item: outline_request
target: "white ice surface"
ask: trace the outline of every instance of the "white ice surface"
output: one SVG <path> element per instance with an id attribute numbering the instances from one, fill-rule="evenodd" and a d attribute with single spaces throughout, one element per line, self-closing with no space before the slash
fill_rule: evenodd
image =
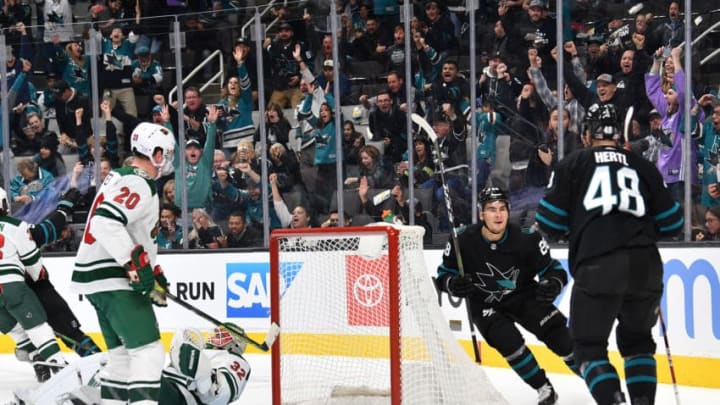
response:
<path id="1" fill-rule="evenodd" d="M 270 355 L 246 355 L 248 360 L 253 368 L 250 380 L 241 399 L 237 404 L 248 405 L 271 405 L 271 380 Z M 13 390 L 20 388 L 28 388 L 36 385 L 33 370 L 29 364 L 17 361 L 13 355 L 0 355 L 0 405 L 11 403 L 13 399 Z M 515 405 L 536 405 L 536 394 L 532 389 L 521 382 L 519 378 L 510 369 L 485 367 L 485 372 L 498 390 L 503 393 L 510 404 Z M 549 377 L 559 395 L 558 405 L 589 405 L 593 402 L 585 386 L 579 378 L 568 375 L 551 374 Z M 720 389 L 709 389 L 685 386 L 678 386 L 681 404 L 708 405 L 720 403 Z M 677 405 L 672 385 L 659 384 L 656 405 Z"/>

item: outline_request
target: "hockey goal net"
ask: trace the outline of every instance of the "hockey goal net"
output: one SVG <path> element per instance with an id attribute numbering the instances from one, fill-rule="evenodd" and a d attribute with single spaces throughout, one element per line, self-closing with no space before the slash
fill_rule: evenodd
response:
<path id="1" fill-rule="evenodd" d="M 436 293 L 425 266 L 421 227 L 370 226 L 359 228 L 333 228 L 274 231 L 271 240 L 271 318 L 280 325 L 282 331 L 272 351 L 273 404 L 507 404 L 493 387 L 480 367 L 472 362 L 456 340 L 438 306 Z"/>

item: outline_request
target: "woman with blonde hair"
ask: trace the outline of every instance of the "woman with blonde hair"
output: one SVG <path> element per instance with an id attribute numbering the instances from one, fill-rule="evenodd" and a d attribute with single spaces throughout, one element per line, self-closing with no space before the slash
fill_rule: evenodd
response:
<path id="1" fill-rule="evenodd" d="M 222 241 L 225 237 L 221 227 L 216 224 L 204 208 L 196 208 L 192 210 L 192 221 L 193 227 L 188 236 L 190 248 L 216 249 L 220 247 L 222 243 Z"/>
<path id="2" fill-rule="evenodd" d="M 255 151 L 252 141 L 248 140 L 242 140 L 237 146 L 235 153 L 231 156 L 229 172 L 231 183 L 240 189 L 247 189 L 248 180 L 260 184 L 261 162 Z"/>
<path id="3" fill-rule="evenodd" d="M 277 173 L 278 181 L 278 187 L 281 192 L 299 192 L 304 195 L 306 191 L 305 185 L 301 175 L 300 164 L 295 154 L 288 150 L 280 143 L 275 143 L 270 146 L 268 153 L 269 173 Z"/>
<path id="4" fill-rule="evenodd" d="M 90 96 L 90 81 L 89 68 L 91 61 L 91 56 L 84 54 L 82 45 L 78 42 L 70 42 L 64 47 L 66 59 L 58 61 L 61 67 L 59 71 L 63 79 L 72 87 L 78 91 L 78 93 L 88 97 Z"/>
<path id="5" fill-rule="evenodd" d="M 161 197 L 160 201 L 160 205 L 170 204 L 174 205 L 175 197 L 175 179 L 169 179 L 163 184 Z"/>

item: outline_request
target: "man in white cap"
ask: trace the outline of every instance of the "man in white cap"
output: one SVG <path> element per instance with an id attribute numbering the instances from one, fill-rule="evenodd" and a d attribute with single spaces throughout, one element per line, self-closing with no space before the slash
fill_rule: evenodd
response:
<path id="1" fill-rule="evenodd" d="M 317 85 L 323 89 L 326 95 L 330 94 L 334 95 L 334 63 L 332 59 L 326 59 L 323 63 L 323 68 L 322 73 L 316 76 L 315 78 Z M 351 86 L 350 79 L 341 71 L 339 71 L 340 85 L 340 95 L 341 103 L 345 104 L 344 100 L 351 96 Z"/>

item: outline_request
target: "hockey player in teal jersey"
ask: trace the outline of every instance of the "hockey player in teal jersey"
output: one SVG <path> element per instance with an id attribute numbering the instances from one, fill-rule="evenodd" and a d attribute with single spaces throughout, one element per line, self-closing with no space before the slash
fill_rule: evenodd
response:
<path id="1" fill-rule="evenodd" d="M 167 287 L 167 281 L 156 261 L 157 251 L 156 237 L 159 227 L 159 200 L 155 180 L 171 172 L 175 146 L 174 134 L 165 127 L 150 123 L 142 123 L 135 128 L 130 137 L 133 158 L 129 166 L 110 172 L 99 189 L 91 208 L 84 234 L 76 259 L 71 285 L 74 291 L 85 295 L 96 311 L 100 327 L 108 349 L 108 363 L 100 378 L 102 403 L 113 404 L 137 403 L 148 404 L 157 403 L 161 374 L 165 361 L 165 354 L 152 304 L 167 305 L 163 292 Z"/>
<path id="2" fill-rule="evenodd" d="M 566 324 L 568 320 L 553 303 L 567 283 L 567 274 L 558 261 L 551 256 L 549 245 L 540 234 L 509 223 L 509 202 L 507 194 L 499 188 L 491 187 L 480 192 L 480 222 L 464 229 L 457 237 L 457 242 L 449 241 L 443 255 L 443 262 L 438 268 L 436 284 L 440 290 L 455 296 L 467 298 L 466 304 L 471 306 L 472 320 L 487 343 L 498 351 L 523 381 L 538 392 L 538 405 L 551 405 L 557 402 L 558 396 L 543 369 L 525 343 L 525 339 L 516 325 L 521 325 L 524 329 L 533 334 L 553 352 L 563 359 L 569 368 L 577 373 L 577 369 L 572 352 L 572 341 Z M 461 267 L 465 272 L 464 276 L 460 274 Z"/>
<path id="3" fill-rule="evenodd" d="M 614 329 L 618 350 L 624 359 L 625 382 L 630 404 L 654 405 L 657 381 L 656 347 L 652 330 L 658 318 L 657 313 L 663 292 L 663 264 L 657 246 L 658 238 L 676 236 L 683 227 L 683 210 L 673 198 L 656 165 L 622 147 L 624 137 L 617 123 L 618 112 L 613 104 L 594 103 L 587 110 L 584 140 L 590 147 L 574 151 L 556 165 L 544 197 L 539 204 L 535 219 L 542 230 L 568 240 L 569 270 L 574 279 L 570 304 L 570 331 L 573 338 L 573 353 L 589 390 L 598 405 L 619 405 L 628 403 L 622 391 L 618 372 L 608 357 L 608 338 Z"/>

